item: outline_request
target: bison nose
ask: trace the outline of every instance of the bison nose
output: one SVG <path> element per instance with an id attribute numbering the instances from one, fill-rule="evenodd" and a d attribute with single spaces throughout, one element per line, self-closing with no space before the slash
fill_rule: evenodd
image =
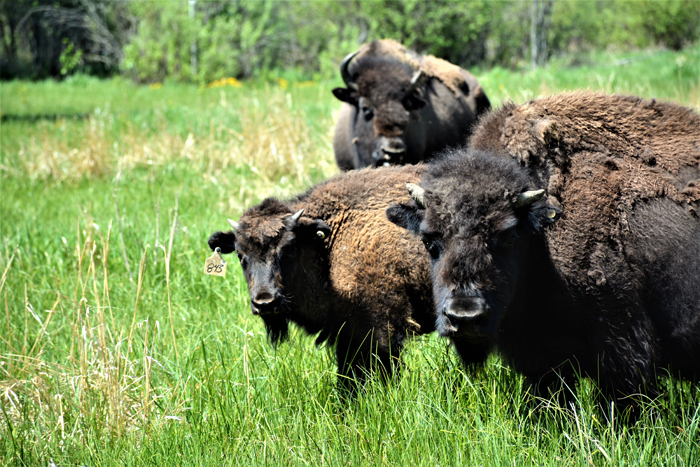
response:
<path id="1" fill-rule="evenodd" d="M 404 141 L 400 138 L 386 138 L 382 143 L 379 151 L 375 152 L 373 155 L 375 157 L 377 165 L 387 165 L 397 163 L 402 163 L 406 152 L 406 146 Z"/>
<path id="2" fill-rule="evenodd" d="M 454 298 L 449 300 L 444 309 L 444 312 L 451 325 L 462 334 L 471 334 L 476 335 L 480 334 L 479 328 L 482 323 L 483 319 L 487 317 L 487 308 L 484 299 L 477 297 L 469 297 L 467 298 Z"/>
<path id="3" fill-rule="evenodd" d="M 272 294 L 268 292 L 263 292 L 256 295 L 251 301 L 253 314 L 256 315 L 261 315 L 270 314 L 276 312 L 280 304 L 281 300 L 279 296 Z"/>

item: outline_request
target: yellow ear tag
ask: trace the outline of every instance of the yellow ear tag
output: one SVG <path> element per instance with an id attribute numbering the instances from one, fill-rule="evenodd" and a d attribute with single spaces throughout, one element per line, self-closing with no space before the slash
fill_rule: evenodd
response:
<path id="1" fill-rule="evenodd" d="M 553 209 L 549 209 L 546 214 L 548 218 L 553 219 L 555 218 L 557 214 L 555 210 Z"/>
<path id="2" fill-rule="evenodd" d="M 205 274 L 221 276 L 225 276 L 226 268 L 227 263 L 226 262 L 221 255 L 219 246 L 217 247 L 211 257 L 207 258 L 205 262 L 204 269 Z"/>

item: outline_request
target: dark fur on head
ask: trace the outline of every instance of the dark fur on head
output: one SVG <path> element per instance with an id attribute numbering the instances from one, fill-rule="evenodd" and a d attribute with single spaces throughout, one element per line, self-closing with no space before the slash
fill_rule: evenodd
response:
<path id="1" fill-rule="evenodd" d="M 509 245 L 516 240 L 531 247 L 538 241 L 530 238 L 541 234 L 543 226 L 553 223 L 561 212 L 544 199 L 521 207 L 516 207 L 520 194 L 537 189 L 530 177 L 515 161 L 486 152 L 453 149 L 444 152 L 439 160 L 432 164 L 422 179 L 424 209 L 414 200 L 406 204 L 394 205 L 386 210 L 389 220 L 420 235 L 432 258 L 433 292 L 438 310 L 449 308 L 454 299 L 466 300 L 473 309 L 468 313 L 491 314 L 473 328 L 465 325 L 466 335 L 456 321 L 448 321 L 438 312 L 438 330 L 444 335 L 462 335 L 495 340 L 500 322 L 500 309 L 508 306 L 508 299 L 518 290 L 510 278 L 515 258 Z"/>

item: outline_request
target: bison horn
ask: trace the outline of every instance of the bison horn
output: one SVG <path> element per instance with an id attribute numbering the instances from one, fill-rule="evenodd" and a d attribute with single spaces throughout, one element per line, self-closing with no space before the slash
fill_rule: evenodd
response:
<path id="1" fill-rule="evenodd" d="M 353 90 L 358 91 L 358 87 L 356 83 L 352 79 L 349 72 L 349 65 L 351 61 L 360 51 L 359 48 L 358 50 L 346 56 L 342 61 L 340 65 L 340 70 L 341 76 L 343 80 L 347 87 Z"/>
<path id="2" fill-rule="evenodd" d="M 419 186 L 411 183 L 407 183 L 406 187 L 410 194 L 412 199 L 422 208 L 426 208 L 424 198 L 425 190 Z"/>
<path id="3" fill-rule="evenodd" d="M 416 89 L 420 83 L 421 80 L 424 74 L 423 70 L 421 69 L 420 69 L 414 73 L 411 80 L 410 84 L 409 93 Z"/>
<path id="4" fill-rule="evenodd" d="M 231 219 L 228 219 L 228 221 L 232 227 L 234 231 L 238 230 L 240 228 L 240 224 L 237 222 Z"/>
<path id="5" fill-rule="evenodd" d="M 291 217 L 292 226 L 296 225 L 297 222 L 304 212 L 304 209 L 301 209 L 293 215 Z"/>
<path id="6" fill-rule="evenodd" d="M 533 203 L 541 199 L 545 195 L 545 190 L 541 189 L 539 190 L 527 191 L 520 194 L 517 199 L 515 203 L 515 207 L 516 209 L 531 205 Z"/>

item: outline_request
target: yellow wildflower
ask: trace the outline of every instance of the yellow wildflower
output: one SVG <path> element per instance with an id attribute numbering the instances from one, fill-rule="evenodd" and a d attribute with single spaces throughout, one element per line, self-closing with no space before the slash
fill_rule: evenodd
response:
<path id="1" fill-rule="evenodd" d="M 238 88 L 242 87 L 242 83 L 240 81 L 233 77 L 229 77 L 228 79 L 227 77 L 226 83 L 230 86 Z"/>
<path id="2" fill-rule="evenodd" d="M 219 87 L 228 86 L 239 88 L 243 86 L 243 85 L 240 81 L 233 77 L 224 78 L 219 79 L 212 82 L 207 85 L 207 88 Z"/>
<path id="3" fill-rule="evenodd" d="M 276 81 L 278 84 L 283 90 L 287 88 L 288 84 L 288 80 L 287 80 L 283 78 L 276 78 Z"/>

